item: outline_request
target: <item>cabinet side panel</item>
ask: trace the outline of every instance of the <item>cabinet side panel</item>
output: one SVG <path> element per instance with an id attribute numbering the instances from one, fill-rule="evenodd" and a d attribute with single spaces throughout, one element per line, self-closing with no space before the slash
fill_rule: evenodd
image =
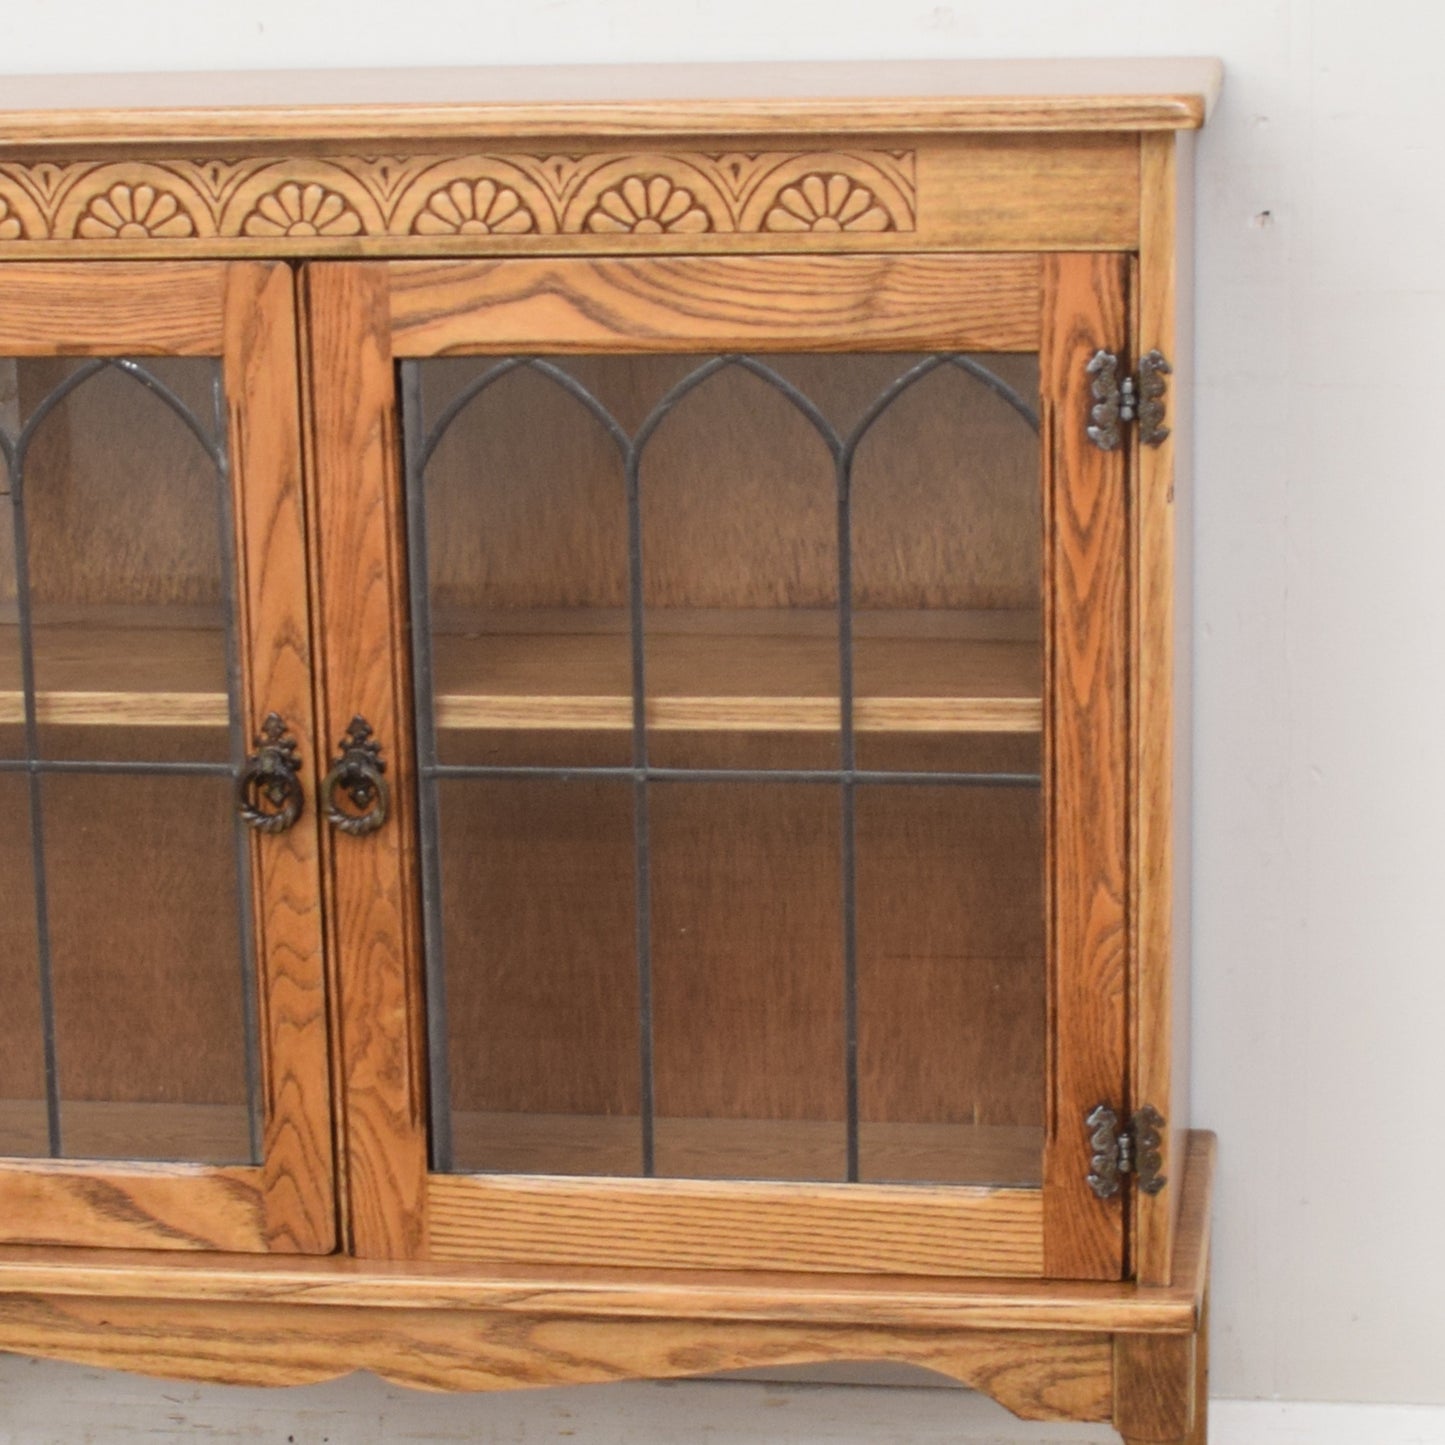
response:
<path id="1" fill-rule="evenodd" d="M 415 830 L 405 573 L 392 362 L 387 332 L 385 277 L 379 264 L 318 264 L 305 274 L 310 346 L 311 408 L 307 429 L 311 488 L 313 594 L 320 642 L 319 719 L 326 766 L 356 717 L 364 717 L 379 744 L 390 794 L 389 817 L 380 829 L 358 837 L 323 829 L 329 941 L 338 965 L 340 1044 L 344 1054 L 343 1142 L 349 1191 L 351 1247 L 361 1257 L 413 1258 L 421 1249 L 426 1161 L 423 1018 L 413 864 Z"/>
<path id="2" fill-rule="evenodd" d="M 1135 904 L 1132 1103 L 1152 1103 L 1169 1121 L 1163 1169 L 1171 1180 L 1160 1195 L 1136 1197 L 1133 1247 L 1135 1272 L 1141 1283 L 1168 1284 L 1188 1124 L 1189 934 L 1190 620 L 1190 399 L 1193 389 L 1190 324 L 1191 266 L 1192 137 L 1144 136 L 1142 143 L 1142 201 L 1136 355 L 1158 348 L 1171 361 L 1166 420 L 1171 432 L 1161 446 L 1137 448 L 1138 496 L 1133 516 L 1136 554 L 1134 764 L 1137 780 L 1132 893 Z"/>
<path id="3" fill-rule="evenodd" d="M 1127 1010 L 1128 764 L 1128 587 L 1125 453 L 1099 450 L 1087 437 L 1092 379 L 1085 370 L 1097 349 L 1120 350 L 1127 333 L 1125 258 L 1105 254 L 1072 254 L 1045 258 L 1041 385 L 1044 401 L 1046 669 L 1045 720 L 1050 936 L 1050 1108 L 1045 1161 L 1045 1274 L 1062 1278 L 1118 1279 L 1123 1268 L 1124 1218 L 1121 1197 L 1097 1199 L 1088 1183 L 1092 1154 L 1085 1118 L 1100 1102 L 1119 1107 L 1125 1079 Z"/>

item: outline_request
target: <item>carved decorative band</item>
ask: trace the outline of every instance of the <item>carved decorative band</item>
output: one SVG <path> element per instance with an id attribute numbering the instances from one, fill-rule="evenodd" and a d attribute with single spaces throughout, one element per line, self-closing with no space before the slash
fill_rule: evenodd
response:
<path id="1" fill-rule="evenodd" d="M 913 151 L 780 151 L 752 153 L 604 153 L 582 155 L 480 154 L 444 157 L 276 157 L 241 160 L 0 163 L 0 241 L 154 241 L 247 239 L 311 243 L 359 238 L 740 233 L 913 232 L 918 212 Z"/>

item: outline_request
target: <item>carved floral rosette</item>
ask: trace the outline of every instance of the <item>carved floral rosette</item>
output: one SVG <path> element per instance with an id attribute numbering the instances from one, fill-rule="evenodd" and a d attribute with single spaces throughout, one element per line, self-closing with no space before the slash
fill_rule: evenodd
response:
<path id="1" fill-rule="evenodd" d="M 245 159 L 0 162 L 0 255 L 6 243 L 83 241 L 137 244 L 233 241 L 310 250 L 356 252 L 376 238 L 420 244 L 457 238 L 587 236 L 613 241 L 626 236 L 733 234 L 802 235 L 908 233 L 917 229 L 915 157 L 911 151 L 657 152 L 573 155 L 494 153 L 437 157 L 266 157 Z"/>

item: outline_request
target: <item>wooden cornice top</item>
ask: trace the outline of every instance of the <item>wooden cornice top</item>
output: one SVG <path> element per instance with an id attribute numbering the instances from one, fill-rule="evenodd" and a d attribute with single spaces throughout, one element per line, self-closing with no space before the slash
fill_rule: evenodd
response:
<path id="1" fill-rule="evenodd" d="M 123 146 L 298 142 L 435 141 L 663 136 L 868 133 L 908 135 L 981 131 L 1141 131 L 1191 129 L 1203 125 L 1221 86 L 1222 66 L 1211 59 L 1121 59 L 1117 60 L 976 60 L 343 70 L 0 77 L 0 150 L 91 151 Z"/>

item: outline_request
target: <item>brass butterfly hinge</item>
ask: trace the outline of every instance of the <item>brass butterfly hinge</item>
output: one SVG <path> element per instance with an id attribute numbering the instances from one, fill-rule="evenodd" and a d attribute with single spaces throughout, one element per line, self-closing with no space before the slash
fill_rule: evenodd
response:
<path id="1" fill-rule="evenodd" d="M 1100 1103 L 1086 1116 L 1085 1123 L 1090 1132 L 1091 1160 L 1087 1182 L 1098 1198 L 1109 1199 L 1118 1196 L 1122 1186 L 1122 1175 L 1133 1175 L 1142 1191 L 1151 1195 L 1159 1194 L 1168 1181 L 1162 1173 L 1162 1134 L 1166 1121 L 1152 1105 L 1144 1104 L 1122 1127 L 1116 1112 L 1106 1104 Z"/>
<path id="2" fill-rule="evenodd" d="M 1119 376 L 1120 362 L 1117 353 L 1098 350 L 1085 368 L 1092 379 L 1092 403 L 1086 432 L 1090 440 L 1101 450 L 1114 451 L 1122 445 L 1122 425 L 1137 420 L 1141 444 L 1158 447 L 1169 435 L 1171 430 L 1164 425 L 1166 384 L 1163 378 L 1172 373 L 1172 366 L 1159 350 L 1153 349 L 1140 360 L 1137 375 Z"/>

